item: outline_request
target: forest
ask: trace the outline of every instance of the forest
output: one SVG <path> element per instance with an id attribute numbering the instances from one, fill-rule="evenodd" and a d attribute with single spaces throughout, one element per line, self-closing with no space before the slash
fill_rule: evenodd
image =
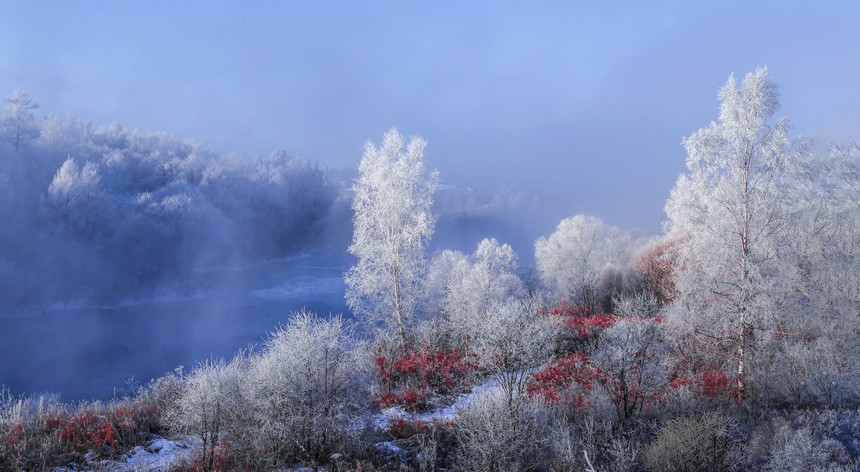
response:
<path id="1" fill-rule="evenodd" d="M 488 236 L 469 252 L 430 246 L 439 217 L 440 176 L 424 159 L 426 140 L 389 129 L 379 142 L 367 141 L 356 173 L 328 169 L 275 152 L 266 158 L 222 157 L 203 144 L 52 115 L 36 119 L 37 104 L 20 90 L 5 99 L 0 132 L 0 305 L 6 313 L 80 304 L 111 305 L 130 299 L 202 292 L 199 270 L 272 260 L 311 249 L 349 253 L 353 266 L 343 274 L 348 314 L 296 312 L 256 347 L 174 371 L 109 400 L 68 403 L 49 395 L 19 395 L 10 384 L 0 390 L 0 470 L 111 470 L 218 471 L 278 470 L 563 471 L 855 471 L 860 467 L 860 146 L 834 142 L 824 153 L 792 133 L 787 119 L 779 117 L 780 94 L 765 67 L 723 85 L 715 120 L 683 139 L 687 171 L 679 177 L 665 206 L 663 233 L 643 240 L 589 215 L 571 215 L 534 243 L 534 267 L 524 266 L 509 243 Z"/>

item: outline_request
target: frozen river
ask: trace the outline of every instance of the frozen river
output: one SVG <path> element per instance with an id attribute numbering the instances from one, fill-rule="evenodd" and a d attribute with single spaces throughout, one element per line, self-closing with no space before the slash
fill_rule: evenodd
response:
<path id="1" fill-rule="evenodd" d="M 238 350 L 260 343 L 277 326 L 288 321 L 291 312 L 305 307 L 323 316 L 347 312 L 343 297 L 344 287 L 341 277 L 347 267 L 345 263 L 316 256 L 301 256 L 233 270 L 215 271 L 202 275 L 210 288 L 199 296 L 101 308 L 80 308 L 33 312 L 0 317 L 0 386 L 11 388 L 13 394 L 60 393 L 62 400 L 105 399 L 123 391 L 131 378 L 140 385 L 181 365 L 188 368 L 211 357 L 230 357 Z"/>

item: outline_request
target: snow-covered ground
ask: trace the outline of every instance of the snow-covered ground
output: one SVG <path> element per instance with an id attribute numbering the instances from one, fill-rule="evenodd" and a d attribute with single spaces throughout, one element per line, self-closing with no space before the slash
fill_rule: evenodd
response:
<path id="1" fill-rule="evenodd" d="M 195 441 L 190 438 L 175 441 L 159 438 L 149 443 L 146 447 L 136 447 L 124 462 L 117 462 L 109 471 L 114 472 L 151 471 L 156 472 L 167 472 L 170 466 L 180 460 L 190 458 L 194 451 L 199 445 L 199 441 Z"/>
<path id="2" fill-rule="evenodd" d="M 157 438 L 151 441 L 144 447 L 138 446 L 123 459 L 115 460 L 94 461 L 81 469 L 74 469 L 63 467 L 54 469 L 54 472 L 83 472 L 93 470 L 109 472 L 168 472 L 171 466 L 178 464 L 181 460 L 189 459 L 200 445 L 200 441 L 190 437 L 174 440 L 162 438 Z"/>
<path id="3" fill-rule="evenodd" d="M 476 398 L 481 395 L 487 394 L 500 387 L 497 380 L 491 379 L 478 386 L 473 388 L 471 392 L 458 395 L 457 399 L 451 405 L 441 406 L 428 412 L 418 413 L 414 413 L 408 412 L 399 406 L 396 406 L 385 409 L 373 416 L 372 423 L 373 427 L 378 430 L 383 430 L 387 428 L 391 422 L 399 419 L 412 422 L 419 421 L 426 423 L 438 422 L 442 423 L 454 420 L 459 412 L 470 404 Z"/>
<path id="4" fill-rule="evenodd" d="M 143 471 L 166 472 L 172 464 L 191 457 L 196 449 L 200 447 L 199 440 L 190 437 L 174 440 L 159 438 L 152 441 L 145 447 L 137 447 L 126 456 L 125 460 L 102 462 L 98 464 L 99 470 L 106 470 L 112 472 L 134 472 Z M 399 419 L 410 421 L 435 422 L 445 422 L 454 420 L 459 412 L 466 407 L 478 396 L 490 393 L 495 389 L 499 388 L 497 380 L 490 380 L 472 389 L 469 393 L 460 394 L 452 404 L 444 405 L 430 411 L 421 413 L 410 413 L 399 407 L 393 407 L 385 409 L 373 415 L 371 422 L 374 428 L 381 431 L 386 429 L 392 421 Z M 377 444 L 378 448 L 387 449 L 389 453 L 400 454 L 400 447 L 389 441 Z"/>

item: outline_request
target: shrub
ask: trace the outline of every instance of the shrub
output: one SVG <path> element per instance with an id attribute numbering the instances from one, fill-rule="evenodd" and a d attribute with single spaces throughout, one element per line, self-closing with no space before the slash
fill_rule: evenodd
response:
<path id="1" fill-rule="evenodd" d="M 588 402 L 587 393 L 592 389 L 598 373 L 590 364 L 589 359 L 581 353 L 573 353 L 551 363 L 532 376 L 526 390 L 529 398 L 541 397 L 548 406 L 558 405 L 571 408 L 577 411 L 585 411 Z"/>
<path id="2" fill-rule="evenodd" d="M 266 462 L 260 468 L 273 468 L 276 464 L 302 462 L 309 464 L 327 463 L 331 454 L 350 446 L 357 434 L 354 418 L 365 405 L 364 400 L 368 397 L 365 358 L 365 351 L 353 338 L 350 326 L 339 317 L 324 320 L 309 312 L 302 311 L 293 316 L 289 324 L 272 334 L 262 353 L 252 359 L 250 374 L 250 396 L 256 428 L 253 432 L 256 437 L 257 455 L 262 455 Z"/>
<path id="3" fill-rule="evenodd" d="M 669 383 L 670 390 L 680 390 L 687 389 L 697 400 L 728 400 L 737 398 L 737 390 L 736 385 L 728 375 L 721 370 L 711 369 L 703 369 L 694 373 L 675 373 Z"/>
<path id="4" fill-rule="evenodd" d="M 420 420 L 411 421 L 400 418 L 397 418 L 386 427 L 386 433 L 392 436 L 396 439 L 408 439 L 420 434 L 428 432 L 431 428 L 429 424 Z"/>
<path id="5" fill-rule="evenodd" d="M 392 405 L 401 405 L 413 410 L 425 407 L 428 397 L 432 394 L 444 395 L 462 388 L 469 384 L 472 371 L 477 369 L 477 364 L 468 360 L 466 352 L 453 350 L 419 351 L 410 350 L 397 356 L 376 355 L 374 359 L 375 372 L 383 392 L 375 402 L 381 407 L 388 407 Z"/>
<path id="6" fill-rule="evenodd" d="M 194 434 L 202 440 L 202 470 L 209 471 L 214 470 L 216 455 L 225 437 L 238 436 L 243 430 L 247 430 L 249 426 L 246 422 L 248 405 L 243 390 L 246 381 L 247 359 L 244 355 L 238 354 L 229 363 L 222 360 L 216 361 L 209 361 L 195 368 L 188 377 L 186 386 L 176 405 L 176 410 L 172 418 L 173 427 L 177 432 Z"/>
<path id="7" fill-rule="evenodd" d="M 555 335 L 554 329 L 540 313 L 544 307 L 542 298 L 534 296 L 522 299 L 510 300 L 504 303 L 496 303 L 492 304 L 471 349 L 481 360 L 482 369 L 495 379 L 504 392 L 511 410 L 524 395 L 531 376 L 530 371 L 544 363 L 552 351 L 552 340 Z"/>
<path id="8" fill-rule="evenodd" d="M 644 460 L 648 470 L 658 472 L 696 472 L 723 471 L 729 468 L 727 461 L 732 444 L 728 429 L 729 419 L 716 413 L 707 413 L 700 416 L 683 416 L 670 421 L 661 429 L 654 440 L 644 449 Z"/>
<path id="9" fill-rule="evenodd" d="M 509 407 L 506 393 L 499 388 L 478 395 L 468 407 L 461 411 L 455 423 L 454 430 L 458 445 L 455 462 L 455 470 L 546 470 L 550 459 L 545 452 L 550 440 L 545 435 L 550 416 L 545 408 L 539 402 L 529 402 L 519 403 L 517 408 L 512 411 Z"/>
<path id="10" fill-rule="evenodd" d="M 585 340 L 594 337 L 604 330 L 612 326 L 618 319 L 613 315 L 606 313 L 593 313 L 585 306 L 575 306 L 566 301 L 561 301 L 553 308 L 542 313 L 549 315 L 553 321 L 561 330 L 562 340 L 569 342 Z"/>
<path id="11" fill-rule="evenodd" d="M 855 470 L 858 465 L 856 458 L 852 460 L 843 445 L 829 436 L 826 426 L 821 420 L 826 423 L 826 415 L 809 414 L 800 416 L 796 427 L 784 417 L 776 417 L 759 425 L 754 431 L 750 440 L 741 451 L 743 461 L 748 468 L 759 468 L 766 472 L 790 472 L 811 471 L 846 472 Z"/>
<path id="12" fill-rule="evenodd" d="M 116 457 L 129 448 L 145 443 L 154 431 L 164 429 L 163 418 L 165 414 L 143 396 L 123 399 L 106 404 L 98 402 L 81 403 L 74 409 L 60 403 L 54 397 L 14 398 L 3 391 L 0 395 L 0 470 L 37 470 L 73 464 L 82 464 L 94 459 Z"/>
<path id="13" fill-rule="evenodd" d="M 625 320 L 617 323 L 607 330 L 598 341 L 591 359 L 592 364 L 598 373 L 595 377 L 596 381 L 602 384 L 612 396 L 615 403 L 618 416 L 625 419 L 649 410 L 661 403 L 668 384 L 668 375 L 666 363 L 671 360 L 668 355 L 660 324 L 652 321 L 642 320 Z"/>

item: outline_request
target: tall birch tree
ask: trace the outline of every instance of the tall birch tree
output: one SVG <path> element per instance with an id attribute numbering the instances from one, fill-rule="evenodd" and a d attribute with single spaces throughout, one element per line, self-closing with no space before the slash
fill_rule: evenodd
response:
<path id="1" fill-rule="evenodd" d="M 803 156 L 801 148 L 787 136 L 788 121 L 771 119 L 779 106 L 777 87 L 763 67 L 746 76 L 739 86 L 732 76 L 719 93 L 721 104 L 719 119 L 684 140 L 689 174 L 681 176 L 667 204 L 671 230 L 685 238 L 675 274 L 679 295 L 670 308 L 670 318 L 685 336 L 691 336 L 707 347 L 713 359 L 722 359 L 733 372 L 735 385 L 740 400 L 747 395 L 747 378 L 754 363 L 756 346 L 766 337 L 789 300 L 796 274 L 788 239 L 792 216 L 791 206 L 786 204 L 792 182 L 792 170 Z"/>
<path id="2" fill-rule="evenodd" d="M 426 172 L 423 155 L 426 143 L 421 137 L 412 137 L 407 145 L 395 128 L 386 133 L 380 146 L 368 141 L 359 168 L 359 177 L 353 187 L 354 233 L 349 252 L 358 258 L 358 263 L 345 274 L 347 304 L 354 312 L 372 323 L 380 323 L 396 331 L 402 345 L 405 345 L 407 328 L 413 317 L 416 302 L 420 294 L 420 283 L 425 270 L 425 248 L 434 230 L 435 220 L 431 210 L 438 174 Z"/>

